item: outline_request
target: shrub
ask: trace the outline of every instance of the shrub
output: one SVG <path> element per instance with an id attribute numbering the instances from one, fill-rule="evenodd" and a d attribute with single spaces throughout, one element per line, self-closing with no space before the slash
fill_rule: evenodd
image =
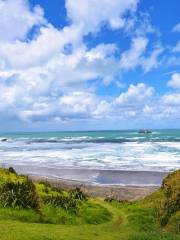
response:
<path id="1" fill-rule="evenodd" d="M 77 189 L 73 189 L 69 191 L 69 197 L 72 198 L 73 198 L 80 201 L 87 201 L 88 197 L 88 195 L 84 193 L 84 192 L 79 189 L 81 188 L 75 188 Z"/>
<path id="2" fill-rule="evenodd" d="M 15 208 L 15 207 L 26 208 L 30 208 L 38 210 L 40 209 L 40 203 L 39 199 L 35 186 L 32 181 L 27 178 L 22 182 L 12 182 L 12 181 L 4 183 L 0 188 L 0 200 L 1 204 L 5 207 L 7 206 Z"/>
<path id="3" fill-rule="evenodd" d="M 52 192 L 61 193 L 63 193 L 63 189 L 61 188 L 59 188 L 51 186 L 51 185 L 48 181 L 42 180 L 40 182 L 39 180 L 36 184 L 37 189 L 40 190 L 40 191 L 45 193 L 48 194 Z"/>
<path id="4" fill-rule="evenodd" d="M 117 201 L 112 197 L 107 197 L 103 200 L 106 202 L 109 202 L 110 203 L 114 201 Z"/>
<path id="5" fill-rule="evenodd" d="M 114 202 L 124 204 L 132 204 L 127 200 L 117 200 L 117 199 L 110 196 L 108 196 L 103 200 L 106 202 L 110 203 Z"/>
<path id="6" fill-rule="evenodd" d="M 45 204 L 51 205 L 55 207 L 60 207 L 64 209 L 72 212 L 77 213 L 78 209 L 78 205 L 79 201 L 75 199 L 70 197 L 70 196 L 59 195 L 55 196 L 53 195 L 49 196 L 49 195 L 43 198 Z"/>
<path id="7" fill-rule="evenodd" d="M 13 167 L 9 167 L 8 171 L 11 173 L 15 174 L 16 176 L 17 174 Z"/>
<path id="8" fill-rule="evenodd" d="M 79 208 L 79 204 L 84 201 L 87 201 L 88 197 L 85 193 L 84 193 L 78 188 L 71 190 L 66 195 L 62 194 L 64 193 L 58 192 L 60 194 L 54 195 L 47 195 L 43 197 L 44 203 L 50 205 L 51 205 L 55 207 L 60 207 L 64 209 L 72 212 L 77 213 Z"/>
<path id="9" fill-rule="evenodd" d="M 159 221 L 161 226 L 165 226 L 168 222 L 172 215 L 178 211 L 180 211 L 180 170 L 178 170 L 168 175 L 164 180 L 161 188 L 164 194 L 164 200 L 159 208 L 158 217 L 159 215 Z"/>

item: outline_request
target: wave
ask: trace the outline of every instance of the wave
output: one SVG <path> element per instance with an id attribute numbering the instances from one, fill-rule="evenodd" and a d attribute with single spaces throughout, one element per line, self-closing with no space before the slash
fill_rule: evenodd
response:
<path id="1" fill-rule="evenodd" d="M 157 142 L 166 143 L 180 143 L 180 138 L 156 138 L 152 139 L 138 138 L 113 138 L 111 139 L 107 138 L 103 138 L 85 139 L 80 138 L 66 139 L 68 138 L 62 139 L 45 139 L 41 138 L 43 139 L 0 139 L 0 142 L 4 143 L 9 142 L 19 142 L 27 144 L 38 144 L 55 143 L 74 144 L 89 143 L 102 144 L 106 143 L 119 144 L 135 142 L 138 143 L 147 143 L 145 142 L 154 143 L 159 143 Z"/>
<path id="2" fill-rule="evenodd" d="M 116 143 L 121 144 L 119 143 L 137 142 L 141 143 L 144 142 L 180 142 L 180 138 L 157 138 L 159 137 L 149 139 L 147 138 L 140 137 L 130 138 L 107 138 L 101 137 L 103 138 L 66 138 L 42 139 L 22 139 L 18 139 L 18 141 L 24 141 L 28 144 L 39 143 L 64 143 L 68 144 L 85 143 L 95 143 L 99 144 L 108 143 Z"/>
<path id="3" fill-rule="evenodd" d="M 162 142 L 156 137 L 155 142 L 146 140 L 142 141 L 135 138 L 122 138 L 118 137 L 110 138 L 105 137 L 103 138 L 95 137 L 97 138 L 90 137 L 86 138 L 78 137 L 67 137 L 65 138 L 39 138 L 30 139 L 26 138 L 13 140 L 0 144 L 0 164 L 5 163 L 11 165 L 23 165 L 51 167 L 57 167 L 61 168 L 64 166 L 68 166 L 73 168 L 80 167 L 96 169 L 111 169 L 128 170 L 167 171 L 179 168 L 180 164 L 180 143 L 176 141 L 176 143 L 172 142 Z M 84 144 L 85 143 L 90 143 L 92 142 L 96 144 Z M 108 143 L 106 144 L 98 144 L 100 143 Z M 115 143 L 120 143 L 119 145 Z"/>

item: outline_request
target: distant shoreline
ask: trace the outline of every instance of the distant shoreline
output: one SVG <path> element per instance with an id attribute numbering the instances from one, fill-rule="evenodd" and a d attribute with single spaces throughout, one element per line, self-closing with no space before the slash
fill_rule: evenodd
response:
<path id="1" fill-rule="evenodd" d="M 66 189 L 64 190 L 71 189 L 80 188 L 83 192 L 87 193 L 89 196 L 94 197 L 99 197 L 112 199 L 126 201 L 134 201 L 142 199 L 157 190 L 159 188 L 156 186 L 144 186 L 146 187 L 138 186 L 128 186 L 108 185 L 96 185 L 84 183 L 72 180 L 58 179 L 49 178 L 41 176 L 29 175 L 29 178 L 34 181 L 44 181 L 50 183 L 51 186 L 59 188 Z"/>
<path id="2" fill-rule="evenodd" d="M 13 134 L 28 134 L 35 133 L 33 134 L 44 133 L 66 133 L 83 132 L 81 133 L 88 132 L 119 132 L 130 131 L 134 131 L 138 132 L 139 128 L 130 128 L 128 129 L 104 129 L 96 130 L 98 129 L 92 130 L 94 129 L 90 130 L 51 130 L 45 131 L 47 130 L 39 131 L 0 131 L 0 135 Z M 180 130 L 180 128 L 151 128 L 151 127 L 149 128 L 153 131 L 174 130 Z"/>

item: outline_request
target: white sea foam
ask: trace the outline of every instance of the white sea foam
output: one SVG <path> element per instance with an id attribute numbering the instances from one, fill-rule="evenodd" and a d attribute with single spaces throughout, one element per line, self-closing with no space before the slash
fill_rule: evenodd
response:
<path id="1" fill-rule="evenodd" d="M 42 138 L 34 139 L 36 140 L 25 138 L 21 138 L 6 142 L 0 142 L 0 164 L 17 165 L 37 165 L 49 167 L 53 166 L 56 167 L 66 166 L 73 167 L 82 167 L 99 169 L 132 170 L 165 171 L 180 168 L 180 142 L 164 142 L 158 141 L 154 142 L 148 141 L 137 141 L 145 137 L 137 136 L 129 139 L 134 140 L 121 143 L 105 142 L 100 143 L 90 142 L 75 142 L 81 140 L 93 139 L 89 136 L 81 136 L 77 137 L 65 137 L 60 139 L 64 141 L 48 142 L 48 138 L 46 142 L 36 141 Z M 50 140 L 59 140 L 59 138 L 51 137 Z M 97 137 L 97 139 L 103 140 L 105 137 Z M 121 137 L 117 139 L 124 138 Z"/>

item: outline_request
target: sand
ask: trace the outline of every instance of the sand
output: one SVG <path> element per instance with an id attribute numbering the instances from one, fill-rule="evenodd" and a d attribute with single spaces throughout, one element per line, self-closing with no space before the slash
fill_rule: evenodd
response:
<path id="1" fill-rule="evenodd" d="M 125 200 L 132 201 L 142 199 L 150 194 L 159 188 L 156 186 L 128 186 L 108 185 L 89 184 L 76 181 L 60 179 L 47 178 L 42 176 L 29 175 L 30 178 L 34 181 L 45 181 L 51 184 L 51 186 L 64 189 L 73 189 L 77 187 L 78 187 L 83 191 L 92 197 L 100 197 L 107 198 L 105 197 L 112 198 L 118 200 Z"/>
<path id="2" fill-rule="evenodd" d="M 56 168 L 52 168 L 41 166 L 30 166 L 18 165 L 13 166 L 18 173 L 26 174 L 34 181 L 38 181 L 42 180 L 47 181 L 53 186 L 65 189 L 70 189 L 78 187 L 88 194 L 93 197 L 108 197 L 113 198 L 119 200 L 127 200 L 132 201 L 136 200 L 141 199 L 158 189 L 161 184 L 163 179 L 169 173 L 167 172 L 134 171 L 110 170 L 94 169 L 70 168 L 66 167 Z"/>

